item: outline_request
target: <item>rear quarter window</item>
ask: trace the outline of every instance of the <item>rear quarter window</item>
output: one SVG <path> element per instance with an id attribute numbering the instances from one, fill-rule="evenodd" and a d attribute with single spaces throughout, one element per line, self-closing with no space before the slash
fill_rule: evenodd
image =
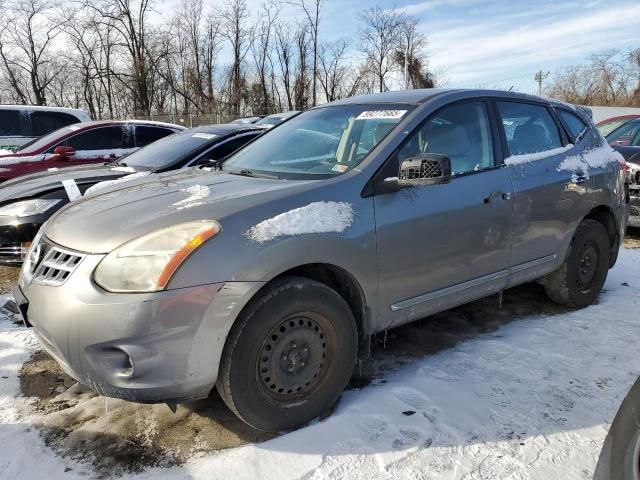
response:
<path id="1" fill-rule="evenodd" d="M 587 126 L 585 122 L 575 114 L 565 110 L 561 109 L 557 109 L 556 111 L 568 132 L 570 136 L 574 142 L 578 141 L 587 130 Z"/>
<path id="2" fill-rule="evenodd" d="M 22 134 L 21 126 L 20 121 L 20 112 L 16 110 L 0 110 L 0 136 L 21 136 Z"/>

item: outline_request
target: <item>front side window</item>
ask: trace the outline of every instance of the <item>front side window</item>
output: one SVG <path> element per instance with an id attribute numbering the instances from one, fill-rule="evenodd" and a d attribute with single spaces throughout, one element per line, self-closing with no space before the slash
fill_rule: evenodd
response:
<path id="1" fill-rule="evenodd" d="M 412 106 L 400 105 L 371 104 L 373 105 L 342 105 L 313 109 L 303 113 L 264 135 L 232 156 L 224 165 L 224 170 L 233 173 L 263 174 L 291 179 L 304 179 L 327 178 L 341 174 L 357 166 L 408 113 Z"/>
<path id="2" fill-rule="evenodd" d="M 502 119 L 508 145 L 511 155 L 522 155 L 542 152 L 562 147 L 561 137 L 556 124 L 547 108 L 543 106 L 513 102 L 497 102 L 499 113 Z"/>
<path id="3" fill-rule="evenodd" d="M 634 120 L 626 123 L 614 131 L 609 135 L 606 138 L 609 144 L 613 146 L 640 146 L 640 120 Z"/>
<path id="4" fill-rule="evenodd" d="M 448 156 L 451 162 L 452 173 L 456 175 L 473 172 L 492 167 L 494 163 L 493 148 L 489 118 L 485 104 L 481 102 L 457 104 L 444 108 L 427 120 L 424 124 L 411 134 L 398 151 L 398 158 L 399 162 L 416 155 L 428 153 L 440 154 Z"/>
<path id="5" fill-rule="evenodd" d="M 587 127 L 583 120 L 576 115 L 572 113 L 562 109 L 558 109 L 557 112 L 560 118 L 566 127 L 571 137 L 574 142 L 581 137 L 582 134 L 586 131 Z"/>
<path id="6" fill-rule="evenodd" d="M 77 118 L 68 114 L 60 112 L 38 111 L 33 111 L 30 116 L 33 136 L 41 136 L 64 127 L 78 122 Z"/>
<path id="7" fill-rule="evenodd" d="M 65 140 L 62 145 L 73 147 L 76 151 L 108 150 L 119 149 L 123 148 L 123 128 L 119 126 L 107 127 L 96 128 L 88 131 L 82 132 Z"/>

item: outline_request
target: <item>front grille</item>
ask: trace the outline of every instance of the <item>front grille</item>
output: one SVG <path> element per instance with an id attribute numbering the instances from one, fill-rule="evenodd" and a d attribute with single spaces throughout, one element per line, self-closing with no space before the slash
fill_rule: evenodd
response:
<path id="1" fill-rule="evenodd" d="M 63 284 L 78 266 L 85 256 L 85 255 L 65 249 L 55 245 L 50 244 L 43 240 L 42 245 L 44 248 L 44 255 L 42 261 L 35 266 L 35 270 L 33 274 L 33 283 L 51 286 L 59 286 Z"/>

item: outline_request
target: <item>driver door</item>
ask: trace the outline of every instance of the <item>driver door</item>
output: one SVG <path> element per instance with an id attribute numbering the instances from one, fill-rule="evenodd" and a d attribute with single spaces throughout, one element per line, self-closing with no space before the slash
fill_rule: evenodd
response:
<path id="1" fill-rule="evenodd" d="M 401 162 L 408 157 L 422 153 L 444 154 L 450 158 L 453 176 L 450 183 L 402 188 L 396 192 L 376 194 L 374 198 L 377 238 L 380 328 L 400 324 L 499 291 L 507 285 L 513 216 L 512 185 L 507 169 L 501 167 L 496 126 L 488 102 L 475 101 L 447 105 L 431 116 L 411 134 L 389 160 L 397 172 Z"/>

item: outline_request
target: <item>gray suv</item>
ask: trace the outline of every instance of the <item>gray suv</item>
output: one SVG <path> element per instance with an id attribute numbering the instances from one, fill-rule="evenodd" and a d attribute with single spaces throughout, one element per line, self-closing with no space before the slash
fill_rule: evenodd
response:
<path id="1" fill-rule="evenodd" d="M 15 295 L 27 324 L 33 325 L 38 340 L 72 377 L 102 394 L 139 402 L 178 402 L 207 396 L 215 385 L 229 407 L 248 424 L 262 430 L 279 431 L 301 426 L 329 409 L 341 395 L 358 360 L 366 357 L 370 335 L 535 279 L 544 285 L 551 299 L 579 309 L 594 302 L 616 257 L 626 224 L 627 206 L 620 156 L 611 150 L 583 110 L 546 99 L 495 91 L 453 90 L 415 90 L 351 98 L 308 110 L 257 138 L 216 168 L 195 168 L 132 180 L 67 205 L 44 225 L 27 256 Z"/>

